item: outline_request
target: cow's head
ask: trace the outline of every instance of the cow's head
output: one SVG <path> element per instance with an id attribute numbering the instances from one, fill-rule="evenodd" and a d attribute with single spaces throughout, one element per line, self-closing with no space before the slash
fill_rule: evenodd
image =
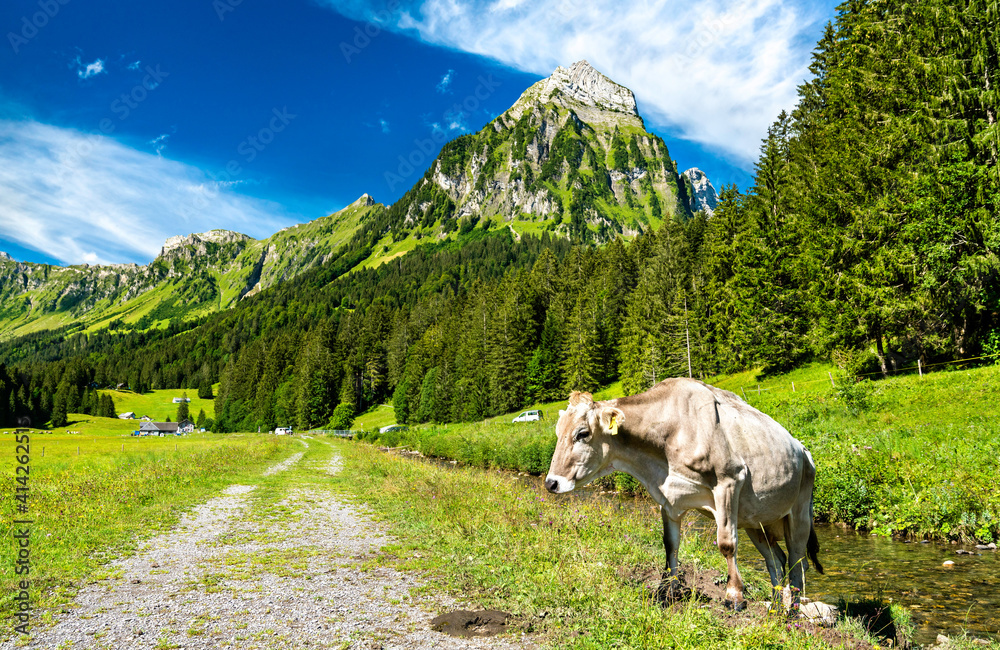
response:
<path id="1" fill-rule="evenodd" d="M 573 392 L 570 396 L 568 408 L 560 413 L 556 426 L 557 443 L 545 484 L 550 493 L 563 493 L 572 491 L 577 484 L 583 485 L 602 475 L 607 463 L 611 436 L 618 434 L 618 427 L 624 419 L 623 411 L 606 403 L 595 403 L 590 393 Z"/>

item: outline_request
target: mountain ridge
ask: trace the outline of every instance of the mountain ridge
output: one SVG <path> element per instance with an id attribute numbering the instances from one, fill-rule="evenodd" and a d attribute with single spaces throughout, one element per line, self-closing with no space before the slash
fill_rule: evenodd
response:
<path id="1" fill-rule="evenodd" d="M 88 329 L 113 326 L 159 327 L 175 318 L 191 318 L 221 310 L 314 267 L 339 260 L 344 273 L 357 265 L 374 266 L 408 252 L 425 241 L 439 241 L 502 223 L 516 235 L 543 233 L 599 244 L 655 229 L 667 219 L 686 219 L 715 199 L 698 194 L 705 189 L 678 169 L 662 139 L 646 130 L 632 92 L 581 60 L 528 87 L 513 105 L 479 131 L 448 142 L 420 180 L 390 207 L 377 203 L 367 192 L 337 213 L 285 228 L 260 241 L 235 231 L 220 229 L 169 237 L 150 264 L 72 265 L 65 267 L 19 262 L 0 252 L 0 338 L 81 323 Z"/>

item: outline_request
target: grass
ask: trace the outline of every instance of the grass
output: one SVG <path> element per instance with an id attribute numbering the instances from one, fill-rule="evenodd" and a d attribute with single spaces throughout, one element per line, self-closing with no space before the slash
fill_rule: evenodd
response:
<path id="1" fill-rule="evenodd" d="M 995 477 L 1000 475 L 1000 425 L 992 415 L 1000 389 L 1000 366 L 899 376 L 879 381 L 853 381 L 833 373 L 828 365 L 811 364 L 786 375 L 760 379 L 755 372 L 709 379 L 710 383 L 732 390 L 781 423 L 811 451 L 818 471 L 814 510 L 819 521 L 841 522 L 882 535 L 906 535 L 988 542 L 1000 539 L 1000 493 L 995 488 Z M 366 435 L 367 439 L 389 446 L 408 446 L 429 455 L 458 460 L 468 464 L 544 474 L 556 442 L 552 429 L 564 402 L 528 406 L 544 410 L 543 422 L 512 424 L 513 413 L 477 423 L 419 426 L 408 431 Z M 635 481 L 622 475 L 602 479 L 607 487 L 628 491 L 641 490 Z M 622 394 L 617 384 L 597 393 L 598 400 Z M 837 386 L 830 386 L 830 371 Z"/>
<path id="2" fill-rule="evenodd" d="M 197 396 L 197 389 L 162 389 L 140 394 L 131 391 L 99 390 L 103 394 L 110 394 L 114 400 L 117 413 L 134 412 L 137 418 L 147 415 L 155 421 L 164 421 L 168 417 L 175 422 L 179 404 L 172 403 L 173 398 L 182 397 L 185 392 L 190 399 L 189 408 L 189 417 L 193 422 L 197 417 L 199 410 L 204 409 L 207 417 L 214 418 L 214 399 L 202 399 Z M 129 425 L 132 431 L 138 428 L 138 422 L 133 422 Z"/>
<path id="3" fill-rule="evenodd" d="M 474 468 L 451 470 L 378 452 L 369 445 L 343 442 L 336 447 L 345 459 L 345 470 L 332 478 L 333 484 L 386 522 L 401 543 L 383 549 L 398 568 L 428 572 L 432 580 L 475 606 L 510 611 L 522 625 L 530 625 L 545 645 L 562 648 L 726 647 L 731 648 L 816 648 L 837 647 L 779 618 L 757 613 L 734 614 L 690 601 L 663 608 L 636 574 L 663 565 L 660 520 L 651 501 L 585 500 L 550 496 L 534 482 L 525 482 L 509 474 Z M 687 571 L 724 570 L 721 556 L 702 532 L 687 526 L 680 551 Z M 764 578 L 747 571 L 748 595 L 759 599 L 770 592 Z"/>
<path id="4" fill-rule="evenodd" d="M 44 434 L 31 430 L 27 512 L 19 510 L 20 503 L 11 497 L 2 499 L 3 522 L 0 531 L 6 540 L 13 539 L 15 518 L 34 520 L 30 527 L 31 581 L 34 608 L 38 611 L 50 610 L 70 601 L 84 580 L 99 573 L 101 567 L 115 557 L 132 552 L 141 540 L 177 523 L 181 512 L 230 484 L 260 472 L 263 467 L 294 450 L 295 441 L 267 436 L 243 435 L 126 439 L 111 425 L 102 432 L 90 431 L 88 435 Z M 15 585 L 20 578 L 14 574 L 15 545 L 0 544 L 0 616 L 8 620 L 14 609 Z M 4 453 L 0 460 L 4 495 L 16 494 L 14 467 L 15 437 L 9 434 L 2 437 Z"/>
<path id="5" fill-rule="evenodd" d="M 376 431 L 381 428 L 396 423 L 396 417 L 394 409 L 391 405 L 384 404 L 377 405 L 355 418 L 352 428 L 360 430 L 372 431 Z"/>

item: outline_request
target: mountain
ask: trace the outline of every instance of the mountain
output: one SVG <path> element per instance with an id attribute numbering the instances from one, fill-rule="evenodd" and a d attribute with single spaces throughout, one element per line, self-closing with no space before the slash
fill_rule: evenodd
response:
<path id="1" fill-rule="evenodd" d="M 0 254 L 0 335 L 5 338 L 82 322 L 90 329 L 130 324 L 143 329 L 163 324 L 175 318 L 196 317 L 231 307 L 238 300 L 330 260 L 349 240 L 369 213 L 385 209 L 366 194 L 347 207 L 329 216 L 285 229 L 264 240 L 256 240 L 241 233 L 219 230 L 168 238 L 158 255 L 149 265 L 123 264 L 92 266 L 87 264 L 64 267 L 15 261 L 6 254 Z"/>
<path id="2" fill-rule="evenodd" d="M 691 168 L 683 172 L 683 176 L 689 185 L 688 194 L 690 198 L 689 209 L 693 212 L 704 210 L 708 216 L 712 216 L 718 202 L 718 193 L 704 172 L 697 168 Z"/>
<path id="3" fill-rule="evenodd" d="M 686 219 L 699 210 L 715 208 L 716 191 L 697 168 L 680 175 L 663 140 L 647 131 L 631 91 L 610 79 L 582 60 L 530 86 L 508 110 L 475 133 L 448 142 L 421 179 L 391 207 L 378 204 L 366 193 L 344 209 L 321 219 L 287 228 L 262 241 L 224 229 L 169 238 L 150 265 L 58 266 L 17 262 L 5 254 L 0 257 L 0 339 L 73 324 L 91 330 L 104 327 L 158 328 L 175 319 L 195 318 L 229 308 L 242 299 L 320 265 L 335 264 L 337 273 L 381 264 L 428 242 L 467 237 L 500 225 L 510 229 L 515 237 L 545 232 L 583 242 L 605 243 L 619 236 L 628 238 L 659 227 L 667 219 Z"/>
<path id="4" fill-rule="evenodd" d="M 666 219 L 691 216 L 688 191 L 663 140 L 647 131 L 631 91 L 607 78 L 584 60 L 567 68 L 558 67 L 551 76 L 529 87 L 513 105 L 478 133 L 463 136 L 446 144 L 428 172 L 400 202 L 394 230 L 423 230 L 422 234 L 442 236 L 462 226 L 472 227 L 481 220 L 503 222 L 518 234 L 546 230 L 585 241 L 606 242 L 618 235 L 631 236 L 656 227 Z"/>

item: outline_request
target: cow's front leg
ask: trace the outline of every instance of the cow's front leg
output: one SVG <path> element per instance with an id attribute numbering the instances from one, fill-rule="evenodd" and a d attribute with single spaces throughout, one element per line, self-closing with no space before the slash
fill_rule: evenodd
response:
<path id="1" fill-rule="evenodd" d="M 665 563 L 664 576 L 658 591 L 660 598 L 666 601 L 672 601 L 683 597 L 684 591 L 680 583 L 678 572 L 678 553 L 680 544 L 681 516 L 676 519 L 672 518 L 668 512 L 668 508 L 661 506 L 660 510 L 663 524 L 663 540 L 666 558 Z"/>
<path id="2" fill-rule="evenodd" d="M 717 537 L 717 544 L 720 551 L 727 562 L 728 576 L 728 581 L 724 605 L 739 612 L 747 606 L 743 598 L 743 589 L 744 585 L 737 566 L 736 558 L 738 538 L 737 517 L 737 509 L 740 484 L 739 480 L 718 484 L 714 491 L 716 509 Z"/>

